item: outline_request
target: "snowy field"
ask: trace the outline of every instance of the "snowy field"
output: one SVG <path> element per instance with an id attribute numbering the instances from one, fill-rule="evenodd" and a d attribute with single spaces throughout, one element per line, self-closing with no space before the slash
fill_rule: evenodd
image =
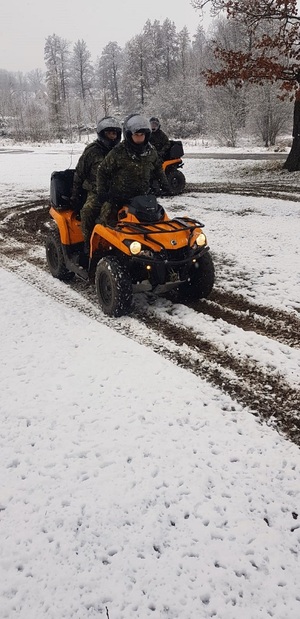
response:
<path id="1" fill-rule="evenodd" d="M 299 448 L 278 434 L 221 391 L 114 330 L 99 320 L 94 320 L 49 297 L 4 267 L 2 263 L 0 285 L 1 389 L 0 412 L 0 619 L 147 619 L 300 619 L 300 543 Z M 237 195 L 192 193 L 164 200 L 165 208 L 202 218 L 215 261 L 218 288 L 241 294 L 248 299 L 299 317 L 300 227 L 300 202 Z M 25 146 L 21 153 L 0 152 L 0 209 L 48 194 L 51 171 L 75 166 L 84 145 Z M 237 355 L 252 357 L 283 373 L 290 384 L 300 386 L 300 352 L 256 334 L 249 334 L 178 305 L 172 317 L 192 330 L 196 326 L 225 348 L 234 346 Z M 253 168 L 253 161 L 185 159 L 184 170 L 188 183 L 244 181 L 245 167 Z M 286 181 L 287 175 L 279 171 L 270 178 Z M 66 290 L 66 285 L 53 279 L 53 286 Z M 289 176 L 299 184 L 300 172 Z M 124 325 L 132 319 L 123 317 Z"/>

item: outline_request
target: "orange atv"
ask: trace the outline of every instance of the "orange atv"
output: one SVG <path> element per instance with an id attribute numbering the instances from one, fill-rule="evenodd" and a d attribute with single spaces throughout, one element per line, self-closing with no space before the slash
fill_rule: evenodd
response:
<path id="1" fill-rule="evenodd" d="M 53 173 L 51 179 L 50 202 L 50 214 L 54 221 L 53 229 L 49 233 L 46 240 L 46 255 L 49 268 L 53 276 L 62 280 L 69 280 L 76 275 L 95 285 L 99 303 L 104 313 L 110 316 L 118 316 L 130 312 L 134 292 L 151 292 L 155 294 L 165 294 L 176 289 L 179 300 L 207 298 L 213 287 L 214 281 L 214 269 L 206 237 L 202 230 L 203 226 L 199 221 L 186 217 L 170 219 L 154 195 L 138 196 L 132 199 L 118 211 L 118 221 L 113 225 L 103 225 L 96 222 L 90 241 L 90 248 L 88 257 L 84 252 L 84 241 L 81 229 L 80 216 L 70 209 L 69 201 L 72 185 L 71 181 L 73 170 Z"/>

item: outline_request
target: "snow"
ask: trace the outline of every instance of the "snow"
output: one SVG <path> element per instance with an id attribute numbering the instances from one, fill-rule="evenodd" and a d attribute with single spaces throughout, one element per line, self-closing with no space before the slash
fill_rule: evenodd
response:
<path id="1" fill-rule="evenodd" d="M 61 294 L 61 303 L 24 280 L 27 264 L 21 264 L 19 274 L 5 269 L 5 260 L 0 269 L 1 400 L 0 461 L 0 619 L 84 619 L 95 617 L 114 619 L 211 619 L 298 619 L 300 615 L 299 568 L 300 521 L 299 506 L 299 448 L 218 389 L 158 355 L 148 347 L 112 329 L 113 319 L 106 320 L 101 312 L 90 318 L 63 300 L 68 296 L 76 301 L 78 294 L 44 273 Z M 165 200 L 166 207 L 177 213 L 186 212 L 203 220 L 216 265 L 218 287 L 296 316 L 299 312 L 299 202 L 225 194 L 192 193 Z M 153 307 L 153 313 L 169 312 L 169 320 L 202 333 L 213 342 L 282 375 L 290 385 L 299 386 L 300 352 L 286 345 L 198 313 L 182 305 L 173 306 L 162 298 Z M 19 154 L 0 151 L 0 208 L 17 205 L 23 198 L 47 196 L 51 171 L 75 166 L 84 145 L 25 146 Z M 184 170 L 188 182 L 225 182 L 242 177 L 254 162 L 185 159 Z M 143 328 L 129 316 L 114 321 L 138 333 Z M 299 172 L 288 177 L 299 182 Z M 277 172 L 284 184 L 287 174 Z"/>

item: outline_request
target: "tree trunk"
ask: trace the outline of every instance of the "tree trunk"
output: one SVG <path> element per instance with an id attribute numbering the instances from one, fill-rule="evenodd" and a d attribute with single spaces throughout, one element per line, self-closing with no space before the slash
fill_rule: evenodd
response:
<path id="1" fill-rule="evenodd" d="M 299 90 L 296 94 L 294 108 L 293 131 L 293 140 L 291 149 L 289 154 L 283 166 L 283 168 L 291 172 L 300 170 L 300 94 Z"/>

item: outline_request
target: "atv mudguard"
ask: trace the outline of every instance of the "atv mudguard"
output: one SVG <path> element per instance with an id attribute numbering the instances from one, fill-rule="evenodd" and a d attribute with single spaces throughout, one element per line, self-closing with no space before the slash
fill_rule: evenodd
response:
<path id="1" fill-rule="evenodd" d="M 170 143 L 171 145 L 169 149 L 166 154 L 165 159 L 162 164 L 163 169 L 166 174 L 172 169 L 175 169 L 183 167 L 182 157 L 184 154 L 183 146 L 181 141 L 172 141 L 171 139 Z"/>
<path id="2" fill-rule="evenodd" d="M 56 223 L 58 227 L 60 235 L 62 245 L 68 246 L 73 245 L 84 242 L 83 234 L 81 228 L 81 223 L 77 216 L 75 212 L 69 209 L 59 209 L 59 211 L 56 207 L 50 206 L 50 214 Z"/>

